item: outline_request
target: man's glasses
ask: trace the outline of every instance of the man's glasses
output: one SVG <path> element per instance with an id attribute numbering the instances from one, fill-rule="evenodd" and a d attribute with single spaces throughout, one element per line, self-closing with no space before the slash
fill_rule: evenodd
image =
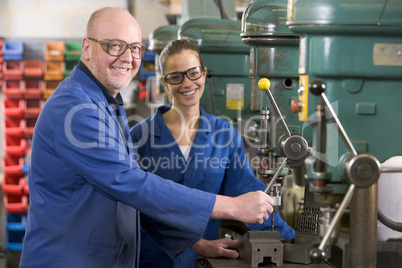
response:
<path id="1" fill-rule="evenodd" d="M 201 66 L 196 66 L 198 67 L 194 67 L 182 72 L 173 72 L 166 75 L 163 78 L 165 82 L 174 85 L 181 84 L 184 79 L 184 75 L 186 75 L 187 76 L 189 80 L 193 81 L 198 79 L 205 73 L 205 69 Z"/>
<path id="2" fill-rule="evenodd" d="M 124 54 L 127 49 L 129 48 L 133 57 L 133 58 L 140 59 L 144 57 L 147 50 L 147 48 L 145 44 L 141 42 L 137 42 L 130 44 L 126 43 L 125 41 L 116 39 L 112 40 L 99 40 L 92 38 L 88 37 L 88 39 L 93 41 L 99 43 L 104 51 L 108 54 L 115 57 L 118 57 Z"/>

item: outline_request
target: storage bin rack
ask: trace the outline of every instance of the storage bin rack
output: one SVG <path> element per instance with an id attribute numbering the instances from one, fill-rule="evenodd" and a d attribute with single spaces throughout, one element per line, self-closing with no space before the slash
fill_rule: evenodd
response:
<path id="1" fill-rule="evenodd" d="M 65 56 L 65 49 L 66 51 L 65 43 L 60 41 L 61 42 L 46 42 L 45 47 L 45 51 L 44 74 L 44 93 L 43 97 L 45 100 L 52 94 L 54 90 L 60 82 L 64 79 L 65 63 L 64 64 Z"/>
<path id="2" fill-rule="evenodd" d="M 25 234 L 26 220 L 26 215 L 18 214 L 8 214 L 6 228 L 8 234 L 7 243 L 7 250 L 20 251 L 22 250 L 22 243 L 19 242 L 22 241 Z"/>
<path id="3" fill-rule="evenodd" d="M 41 60 L 25 60 L 24 63 L 24 69 L 23 67 L 24 77 L 27 78 L 33 78 L 42 79 L 43 77 L 43 61 Z"/>
<path id="4" fill-rule="evenodd" d="M 155 69 L 155 53 L 148 51 L 147 51 L 141 62 L 139 73 L 139 77 L 140 81 L 146 81 L 148 77 L 157 75 L 156 74 Z"/>
<path id="5" fill-rule="evenodd" d="M 24 103 L 23 109 L 24 123 L 23 137 L 29 140 L 32 138 L 33 132 L 37 117 L 43 105 L 43 77 L 44 73 L 43 66 L 43 59 L 33 59 L 29 60 L 24 60 L 24 67 L 23 71 L 24 75 Z"/>
<path id="6" fill-rule="evenodd" d="M 66 42 L 65 45 L 65 66 L 64 77 L 68 77 L 70 74 L 74 66 L 76 65 L 80 58 L 82 50 L 82 43 L 80 42 Z"/>
<path id="7" fill-rule="evenodd" d="M 26 215 L 29 205 L 29 192 L 26 175 L 27 167 L 24 162 L 29 148 L 35 123 L 43 104 L 43 60 L 23 60 L 24 44 L 21 42 L 5 42 L 0 38 L 0 67 L 1 75 L 0 79 L 4 97 L 1 103 L 4 118 L 1 123 L 3 127 L 4 138 L 1 142 L 4 149 L 4 156 L 1 160 L 4 177 L 2 183 L 3 198 L 7 216 L 7 233 L 6 250 L 17 251 L 21 251 L 25 229 Z"/>
<path id="8" fill-rule="evenodd" d="M 0 38 L 0 88 L 2 87 L 3 73 L 2 67 L 3 65 L 3 49 L 4 39 Z"/>
<path id="9" fill-rule="evenodd" d="M 2 47 L 3 55 L 3 59 L 6 60 L 21 60 L 23 59 L 23 55 L 24 47 L 22 42 L 15 42 L 8 41 L 4 42 Z"/>

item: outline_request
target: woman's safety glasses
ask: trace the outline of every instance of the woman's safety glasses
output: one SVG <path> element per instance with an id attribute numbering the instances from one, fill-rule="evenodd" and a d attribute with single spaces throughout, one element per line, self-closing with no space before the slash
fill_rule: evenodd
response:
<path id="1" fill-rule="evenodd" d="M 165 82 L 174 85 L 181 84 L 184 79 L 184 75 L 186 75 L 187 76 L 189 80 L 193 81 L 198 79 L 205 73 L 205 69 L 201 66 L 196 66 L 198 67 L 194 67 L 182 72 L 173 72 L 166 75 L 163 78 Z"/>

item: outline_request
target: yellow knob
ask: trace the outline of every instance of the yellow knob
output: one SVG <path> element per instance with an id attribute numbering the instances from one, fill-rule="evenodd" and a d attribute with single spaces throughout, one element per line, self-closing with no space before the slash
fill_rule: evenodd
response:
<path id="1" fill-rule="evenodd" d="M 263 78 L 259 80 L 258 85 L 261 90 L 267 90 L 269 89 L 271 84 L 270 80 L 266 78 Z"/>

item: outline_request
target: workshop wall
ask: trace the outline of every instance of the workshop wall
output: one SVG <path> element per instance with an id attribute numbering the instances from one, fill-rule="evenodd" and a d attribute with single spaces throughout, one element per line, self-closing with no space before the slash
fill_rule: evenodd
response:
<path id="1" fill-rule="evenodd" d="M 168 23 L 164 15 L 169 11 L 169 7 L 160 4 L 158 0 L 91 0 L 71 0 L 67 1 L 63 0 L 0 0 L 0 37 L 8 39 L 40 39 L 44 38 L 51 39 L 78 39 L 82 38 L 85 32 L 85 27 L 91 13 L 97 9 L 106 6 L 114 6 L 129 9 L 139 22 L 142 28 L 143 34 L 143 38 L 147 39 L 149 35 L 155 28 Z"/>

